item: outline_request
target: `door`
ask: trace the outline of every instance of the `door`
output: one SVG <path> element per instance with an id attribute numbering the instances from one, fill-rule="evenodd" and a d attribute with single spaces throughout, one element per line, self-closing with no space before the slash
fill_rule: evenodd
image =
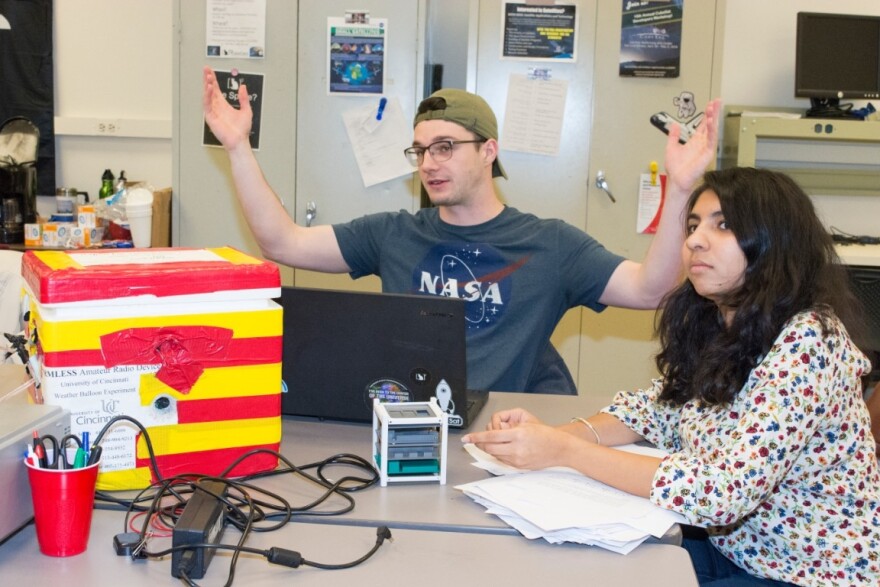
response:
<path id="1" fill-rule="evenodd" d="M 174 245 L 188 247 L 232 246 L 259 257 L 260 251 L 246 224 L 235 196 L 227 157 L 222 147 L 203 147 L 202 66 L 209 65 L 218 71 L 231 71 L 234 67 L 244 74 L 264 75 L 260 147 L 256 156 L 268 180 L 287 208 L 292 209 L 294 201 L 294 164 L 297 147 L 295 139 L 296 119 L 291 114 L 296 101 L 297 8 L 299 3 L 286 0 L 266 0 L 266 53 L 263 59 L 229 59 L 206 56 L 206 0 L 174 0 L 175 27 L 173 135 L 172 141 L 174 189 L 172 234 Z M 282 279 L 292 281 L 292 270 L 283 268 Z"/>
<path id="2" fill-rule="evenodd" d="M 656 161 L 662 170 L 666 137 L 648 122 L 651 116 L 662 111 L 678 116 L 674 100 L 684 92 L 692 92 L 699 111 L 721 86 L 713 81 L 713 60 L 716 14 L 715 0 L 683 2 L 680 74 L 678 78 L 652 79 L 619 76 L 622 5 L 621 0 L 607 0 L 599 3 L 596 33 L 595 93 L 593 103 L 592 148 L 589 155 L 589 189 L 587 199 L 587 231 L 611 250 L 635 260 L 643 258 L 652 237 L 636 233 L 639 175 L 649 172 L 650 161 Z M 605 394 L 609 401 L 618 390 L 644 387 L 657 373 L 652 360 L 658 349 L 653 336 L 654 312 L 610 308 L 600 314 L 584 310 L 581 327 L 582 339 L 578 384 L 581 394 Z M 604 174 L 617 203 L 594 184 L 600 169 Z"/>
<path id="3" fill-rule="evenodd" d="M 504 203 L 523 211 L 547 218 L 559 218 L 582 230 L 586 229 L 588 170 L 585 163 L 589 160 L 592 103 L 594 99 L 593 70 L 593 52 L 596 24 L 596 0 L 570 0 L 559 4 L 575 5 L 578 28 L 575 62 L 531 61 L 500 59 L 503 0 L 471 0 L 468 89 L 483 97 L 490 105 L 498 118 L 501 150 L 500 157 L 509 178 L 496 180 L 497 189 Z M 511 75 L 528 76 L 533 67 L 548 68 L 551 80 L 565 80 L 567 84 L 561 139 L 557 155 L 540 155 L 504 149 L 504 125 L 508 92 Z M 577 382 L 580 348 L 581 308 L 575 308 L 566 313 L 551 339 Z"/>
<path id="4" fill-rule="evenodd" d="M 381 96 L 399 102 L 409 130 L 418 102 L 422 99 L 425 25 L 425 0 L 363 0 L 354 5 L 343 0 L 300 1 L 299 16 L 298 90 L 296 106 L 296 194 L 295 213 L 298 224 L 306 224 L 310 206 L 314 213 L 313 224 L 334 224 L 379 211 L 415 210 L 418 206 L 419 181 L 415 173 L 368 187 L 364 185 L 343 120 L 343 113 L 379 102 Z M 383 94 L 328 94 L 328 17 L 342 17 L 353 8 L 366 11 L 371 19 L 387 19 L 387 40 L 384 53 L 385 87 Z M 295 270 L 296 286 L 322 287 L 379 291 L 382 286 L 378 278 L 370 277 L 353 281 L 346 275 L 330 275 L 301 270 Z"/>

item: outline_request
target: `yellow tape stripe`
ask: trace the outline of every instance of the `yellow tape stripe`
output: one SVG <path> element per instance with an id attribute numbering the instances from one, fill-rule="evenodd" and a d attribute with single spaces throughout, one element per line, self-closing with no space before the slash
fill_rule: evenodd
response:
<path id="1" fill-rule="evenodd" d="M 145 488 L 151 484 L 151 475 L 149 467 L 141 467 L 139 468 L 122 470 L 118 471 L 100 472 L 98 476 L 96 488 L 103 491 L 113 491 L 137 489 Z"/>
<path id="2" fill-rule="evenodd" d="M 209 250 L 217 255 L 230 262 L 237 265 L 258 265 L 266 262 L 251 256 L 230 247 L 222 247 L 218 248 L 207 249 Z"/>
<path id="3" fill-rule="evenodd" d="M 82 269 L 83 267 L 78 263 L 65 251 L 33 251 L 37 258 L 53 270 L 57 270 L 71 268 L 75 268 Z"/>
<path id="4" fill-rule="evenodd" d="M 249 419 L 153 427 L 148 428 L 152 444 L 156 455 L 178 454 L 277 443 L 281 441 L 281 417 L 274 418 Z M 138 440 L 137 453 L 138 458 L 148 458 L 149 454 L 143 438 Z"/>
<path id="5" fill-rule="evenodd" d="M 139 392 L 142 405 L 150 405 L 158 395 L 167 395 L 181 401 L 187 401 L 259 396 L 280 393 L 281 379 L 281 363 L 264 364 L 211 368 L 205 370 L 188 394 L 182 394 L 158 380 L 154 374 L 141 374 Z"/>

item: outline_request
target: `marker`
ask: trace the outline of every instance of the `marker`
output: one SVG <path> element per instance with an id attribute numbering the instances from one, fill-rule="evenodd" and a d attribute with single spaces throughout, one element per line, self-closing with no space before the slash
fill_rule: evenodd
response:
<path id="1" fill-rule="evenodd" d="M 85 467 L 87 461 L 85 452 L 80 446 L 76 451 L 72 468 L 77 469 Z"/>
<path id="2" fill-rule="evenodd" d="M 382 120 L 383 113 L 387 103 L 387 99 L 384 97 L 382 97 L 379 102 L 376 118 L 377 122 Z"/>
<path id="3" fill-rule="evenodd" d="M 48 468 L 48 462 L 45 451 L 43 445 L 38 443 L 34 448 L 34 453 L 38 461 L 40 468 Z"/>
<path id="4" fill-rule="evenodd" d="M 25 455 L 25 459 L 31 466 L 35 467 L 39 467 L 38 459 L 34 451 L 33 445 L 28 445 Z"/>

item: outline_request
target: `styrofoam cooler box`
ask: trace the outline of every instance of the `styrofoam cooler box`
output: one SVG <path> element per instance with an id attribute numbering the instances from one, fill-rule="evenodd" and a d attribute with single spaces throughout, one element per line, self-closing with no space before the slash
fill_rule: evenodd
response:
<path id="1" fill-rule="evenodd" d="M 36 360 L 40 385 L 37 400 L 69 408 L 73 434 L 89 431 L 93 440 L 107 422 L 119 414 L 134 418 L 147 429 L 163 478 L 183 473 L 220 474 L 238 457 L 258 448 L 278 450 L 281 438 L 281 399 L 282 309 L 272 299 L 280 296 L 280 275 L 276 266 L 228 247 L 205 249 L 164 249 L 73 251 L 28 251 L 22 263 L 29 314 L 28 335 L 31 354 Z M 149 466 L 149 455 L 143 434 L 129 421 L 116 422 L 102 440 L 103 453 L 98 488 L 107 490 L 143 488 L 155 480 Z M 234 477 L 276 468 L 277 456 L 264 453 L 246 459 L 229 473 Z"/>

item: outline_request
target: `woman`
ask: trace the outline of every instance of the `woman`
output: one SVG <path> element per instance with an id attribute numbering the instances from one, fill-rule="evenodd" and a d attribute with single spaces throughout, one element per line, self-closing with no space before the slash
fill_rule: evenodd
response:
<path id="1" fill-rule="evenodd" d="M 681 514 L 708 536 L 684 539 L 702 585 L 880 585 L 880 481 L 868 414 L 861 393 L 860 377 L 871 369 L 869 362 L 853 343 L 845 326 L 853 325 L 856 303 L 828 236 L 805 193 L 787 176 L 767 170 L 738 168 L 711 172 L 689 200 L 683 256 L 687 280 L 668 297 L 658 321 L 661 349 L 656 361 L 662 377 L 648 389 L 621 393 L 598 415 L 550 428 L 520 409 L 495 413 L 487 431 L 467 434 L 462 439 L 517 467 L 533 469 L 564 465 Z M 663 459 L 620 452 L 605 447 L 645 440 L 670 453 Z"/>

